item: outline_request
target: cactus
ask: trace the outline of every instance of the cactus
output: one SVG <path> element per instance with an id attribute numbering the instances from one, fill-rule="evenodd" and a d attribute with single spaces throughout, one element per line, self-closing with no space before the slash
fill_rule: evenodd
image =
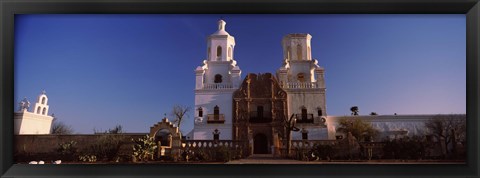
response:
<path id="1" fill-rule="evenodd" d="M 154 158 L 155 152 L 158 146 L 157 145 L 155 142 L 154 137 L 149 137 L 151 136 L 147 135 L 144 137 L 140 138 L 136 140 L 132 139 L 132 141 L 136 143 L 133 147 L 133 159 L 137 161 L 143 161 L 154 160 Z"/>

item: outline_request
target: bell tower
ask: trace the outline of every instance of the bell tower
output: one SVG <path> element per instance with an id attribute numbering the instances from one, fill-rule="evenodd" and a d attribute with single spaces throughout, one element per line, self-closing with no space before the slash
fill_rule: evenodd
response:
<path id="1" fill-rule="evenodd" d="M 232 98 L 233 92 L 237 90 L 241 81 L 241 71 L 234 58 L 235 38 L 226 31 L 226 22 L 220 19 L 217 23 L 217 30 L 212 34 L 207 37 L 207 49 L 206 60 L 203 60 L 203 64 L 195 69 L 195 100 L 194 129 L 191 138 L 201 140 L 208 140 L 213 139 L 212 133 L 216 130 L 220 133 L 219 140 L 228 140 L 232 139 Z"/>
<path id="2" fill-rule="evenodd" d="M 283 65 L 277 71 L 277 77 L 282 88 L 287 92 L 288 110 L 288 116 L 295 115 L 297 119 L 298 126 L 304 128 L 306 132 L 315 133 L 323 133 L 307 138 L 316 139 L 325 139 L 329 138 L 326 128 L 326 103 L 325 94 L 324 69 L 318 65 L 318 61 L 312 58 L 311 43 L 312 36 L 309 34 L 299 33 L 285 35 L 282 40 L 283 58 Z M 298 133 L 294 133 L 292 138 L 295 140 L 301 140 L 303 136 Z"/>
<path id="3" fill-rule="evenodd" d="M 237 63 L 234 59 L 235 38 L 229 34 L 226 30 L 226 22 L 223 20 L 218 20 L 218 28 L 216 32 L 210 35 L 207 39 L 207 60 L 203 60 L 203 66 L 200 66 L 195 70 L 196 74 L 196 89 L 213 88 L 236 88 L 239 86 L 241 78 L 240 77 L 241 71 Z"/>
<path id="4" fill-rule="evenodd" d="M 25 98 L 19 103 L 20 107 L 18 111 L 14 113 L 14 135 L 29 134 L 50 134 L 53 120 L 53 116 L 48 115 L 49 107 L 48 102 L 48 98 L 45 91 L 42 91 L 38 96 L 34 107 L 33 112 L 29 112 L 30 102 Z"/>
<path id="5" fill-rule="evenodd" d="M 311 43 L 310 43 L 312 36 L 309 34 L 290 34 L 288 35 L 287 35 L 283 38 L 282 43 L 284 54 L 284 59 L 286 59 L 289 61 L 293 60 L 293 61 L 297 60 L 301 61 L 302 60 L 312 60 L 311 55 Z"/>
<path id="6" fill-rule="evenodd" d="M 39 96 L 38 95 L 37 101 L 35 105 L 34 112 L 36 114 L 44 115 L 46 116 L 48 115 L 48 111 L 49 107 L 47 103 L 48 103 L 48 98 L 44 89 Z"/>
<path id="7" fill-rule="evenodd" d="M 235 44 L 235 40 L 233 36 L 232 36 L 227 32 L 225 31 L 226 23 L 224 20 L 219 20 L 218 23 L 218 30 L 214 33 L 209 36 L 208 41 L 207 48 L 208 46 L 207 52 L 208 60 L 211 61 L 229 61 L 233 59 L 233 52 Z"/>

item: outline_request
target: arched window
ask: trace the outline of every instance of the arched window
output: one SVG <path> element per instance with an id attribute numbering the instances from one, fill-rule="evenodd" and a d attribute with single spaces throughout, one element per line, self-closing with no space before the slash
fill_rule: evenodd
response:
<path id="1" fill-rule="evenodd" d="M 302 49 L 301 45 L 297 45 L 297 60 L 302 60 Z"/>
<path id="2" fill-rule="evenodd" d="M 42 99 L 41 104 L 45 104 L 45 97 L 42 97 Z"/>
<path id="3" fill-rule="evenodd" d="M 212 48 L 208 47 L 207 52 L 208 59 L 210 59 L 211 55 L 211 49 Z"/>
<path id="4" fill-rule="evenodd" d="M 198 117 L 203 117 L 203 109 L 200 107 L 198 110 Z"/>
<path id="5" fill-rule="evenodd" d="M 219 113 L 219 108 L 217 104 L 214 108 L 214 115 L 219 115 L 220 111 Z"/>
<path id="6" fill-rule="evenodd" d="M 43 108 L 42 113 L 42 115 L 46 115 L 46 108 Z"/>
<path id="7" fill-rule="evenodd" d="M 322 110 L 321 108 L 318 108 L 317 112 L 318 116 L 322 116 L 323 115 Z"/>
<path id="8" fill-rule="evenodd" d="M 232 49 L 230 46 L 228 49 L 228 57 L 231 58 L 232 56 Z"/>
<path id="9" fill-rule="evenodd" d="M 311 59 L 311 50 L 310 46 L 307 48 L 308 52 L 307 50 L 308 59 Z"/>
<path id="10" fill-rule="evenodd" d="M 301 112 L 301 119 L 303 120 L 307 120 L 307 111 L 306 107 L 302 107 Z"/>
<path id="11" fill-rule="evenodd" d="M 291 58 L 291 48 L 289 45 L 287 48 L 287 59 L 290 60 Z"/>
<path id="12" fill-rule="evenodd" d="M 263 119 L 263 110 L 264 110 L 263 106 L 257 106 L 257 118 L 259 119 Z"/>
<path id="13" fill-rule="evenodd" d="M 304 73 L 298 73 L 297 76 L 297 80 L 300 82 L 305 82 L 305 78 Z"/>
<path id="14" fill-rule="evenodd" d="M 223 47 L 219 46 L 217 48 L 217 60 L 220 60 L 221 58 L 222 52 L 222 48 Z"/>
<path id="15" fill-rule="evenodd" d="M 40 114 L 41 107 L 38 107 L 37 110 L 37 114 Z"/>
<path id="16" fill-rule="evenodd" d="M 218 74 L 216 74 L 214 79 L 214 83 L 222 83 L 222 75 Z"/>

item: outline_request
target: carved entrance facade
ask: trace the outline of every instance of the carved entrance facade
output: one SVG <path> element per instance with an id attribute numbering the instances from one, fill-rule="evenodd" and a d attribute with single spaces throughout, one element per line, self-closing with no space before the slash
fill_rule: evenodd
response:
<path id="1" fill-rule="evenodd" d="M 278 83 L 273 75 L 269 73 L 263 74 L 248 74 L 239 89 L 234 93 L 233 97 L 234 101 L 233 106 L 233 140 L 248 141 L 249 145 L 248 154 L 269 154 L 280 155 L 280 143 L 285 136 L 286 130 L 284 126 L 284 121 L 287 114 L 287 96 L 285 91 L 281 89 Z"/>

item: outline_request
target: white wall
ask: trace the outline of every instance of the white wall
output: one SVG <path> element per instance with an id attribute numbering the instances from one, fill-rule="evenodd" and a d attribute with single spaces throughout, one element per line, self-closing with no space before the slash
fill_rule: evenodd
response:
<path id="1" fill-rule="evenodd" d="M 194 120 L 194 139 L 203 140 L 208 140 L 213 139 L 212 133 L 216 128 L 221 132 L 220 139 L 227 140 L 232 140 L 232 105 L 233 101 L 232 96 L 233 92 L 237 89 L 217 89 L 215 90 L 200 90 L 196 91 L 195 97 Z M 208 114 L 213 114 L 215 105 L 219 106 L 220 114 L 224 114 L 225 121 L 223 124 L 219 124 L 207 123 Z M 203 117 L 201 118 L 198 117 L 198 107 L 202 107 L 203 111 Z M 201 122 L 198 121 L 201 120 Z"/>
<path id="2" fill-rule="evenodd" d="M 287 99 L 288 113 L 289 117 L 293 114 L 301 114 L 301 106 L 305 106 L 307 110 L 307 112 L 313 114 L 315 118 L 316 117 L 318 116 L 317 112 L 317 108 L 320 107 L 322 108 L 322 112 L 324 116 L 326 115 L 325 100 L 325 95 L 324 93 L 317 90 L 318 91 L 313 91 L 309 92 L 308 90 L 304 90 L 303 92 L 292 92 L 287 90 L 287 95 L 288 101 Z"/>
<path id="3" fill-rule="evenodd" d="M 344 118 L 349 119 L 360 119 L 368 122 L 372 124 L 372 126 L 380 131 L 380 135 L 375 139 L 379 140 L 383 139 L 387 136 L 391 135 L 393 130 L 394 131 L 404 130 L 408 131 L 407 136 L 420 135 L 424 135 L 427 130 L 424 123 L 437 115 L 387 115 L 371 116 L 328 116 L 326 120 L 328 128 L 329 134 L 329 139 L 335 139 L 335 135 L 341 135 L 341 133 L 336 133 L 336 129 L 338 125 L 339 120 Z"/>
<path id="4" fill-rule="evenodd" d="M 227 83 L 231 83 L 231 78 L 229 74 L 229 72 L 232 67 L 230 64 L 230 62 L 208 62 L 208 68 L 205 72 L 205 79 L 204 83 L 214 83 L 215 75 L 218 74 L 222 75 L 222 82 L 223 84 Z"/>
<path id="5" fill-rule="evenodd" d="M 193 140 L 213 140 L 213 133 L 215 129 L 219 129 L 218 130 L 220 133 L 219 139 L 222 140 L 232 140 L 232 125 L 226 124 L 206 124 L 199 127 L 195 127 L 193 135 Z"/>
<path id="6" fill-rule="evenodd" d="M 20 113 L 15 113 L 14 120 L 14 134 L 18 135 L 19 134 L 50 134 L 51 127 L 53 119 L 53 117 L 49 116 L 36 114 L 28 112 L 22 112 Z"/>
<path id="7" fill-rule="evenodd" d="M 327 128 L 316 127 L 312 126 L 306 126 L 304 127 L 299 127 L 299 129 L 306 128 L 304 129 L 308 131 L 308 140 L 327 140 L 328 138 L 328 132 Z M 302 140 L 302 134 L 301 130 L 297 132 L 292 132 L 292 140 Z"/>

